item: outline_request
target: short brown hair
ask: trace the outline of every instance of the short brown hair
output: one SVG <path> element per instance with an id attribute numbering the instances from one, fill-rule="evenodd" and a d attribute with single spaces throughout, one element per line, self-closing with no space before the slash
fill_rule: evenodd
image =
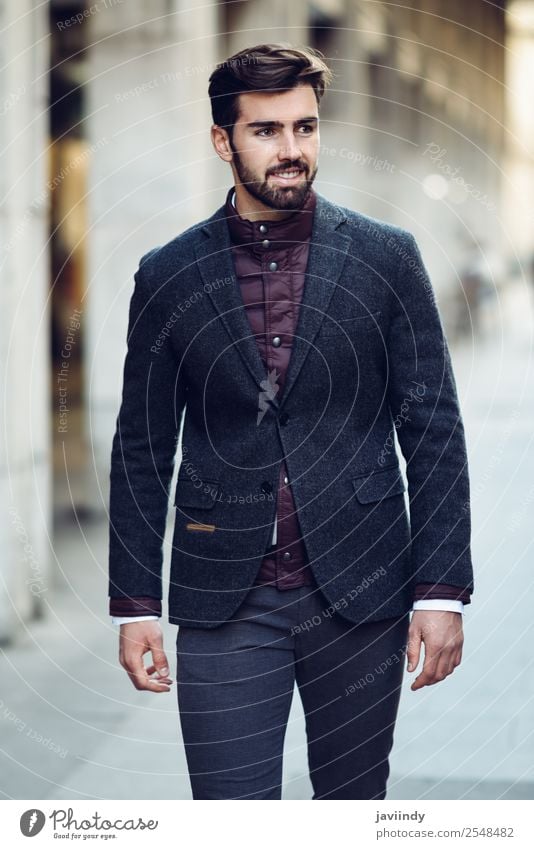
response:
<path id="1" fill-rule="evenodd" d="M 299 85 L 308 84 L 312 86 L 318 105 L 323 95 L 326 87 L 332 80 L 333 74 L 326 64 L 322 53 L 314 48 L 308 47 L 297 48 L 285 43 L 270 43 L 257 45 L 239 52 L 217 66 L 210 76 L 208 93 L 210 98 L 213 122 L 226 129 L 231 139 L 233 127 L 239 117 L 238 96 L 242 93 L 258 91 L 278 91 L 291 89 Z"/>

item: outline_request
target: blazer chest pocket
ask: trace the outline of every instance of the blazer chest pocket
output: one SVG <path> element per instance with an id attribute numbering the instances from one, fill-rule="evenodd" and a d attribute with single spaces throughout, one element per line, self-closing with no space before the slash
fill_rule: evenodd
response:
<path id="1" fill-rule="evenodd" d="M 366 332 L 372 329 L 378 329 L 381 311 L 371 313 L 365 313 L 361 315 L 337 317 L 330 316 L 326 314 L 321 325 L 320 333 L 324 336 L 347 336 L 350 338 L 357 335 L 361 332 Z"/>
<path id="2" fill-rule="evenodd" d="M 181 507 L 189 507 L 209 510 L 213 507 L 218 497 L 221 485 L 219 481 L 212 479 L 205 479 L 193 480 L 189 478 L 182 478 L 178 477 L 176 487 L 174 499 L 174 506 Z"/>
<path id="3" fill-rule="evenodd" d="M 370 473 L 352 479 L 353 486 L 356 494 L 356 497 L 360 503 L 370 503 L 380 501 L 385 498 L 401 494 L 407 489 L 404 480 L 398 467 L 392 467 L 380 470 L 375 470 Z"/>

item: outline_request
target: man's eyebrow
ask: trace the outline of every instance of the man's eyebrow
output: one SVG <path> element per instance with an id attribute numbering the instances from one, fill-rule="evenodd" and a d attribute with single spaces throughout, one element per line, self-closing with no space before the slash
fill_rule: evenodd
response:
<path id="1" fill-rule="evenodd" d="M 251 128 L 258 127 L 282 127 L 284 126 L 283 122 L 277 121 L 266 121 L 256 121 L 247 123 L 246 126 Z M 305 123 L 317 122 L 318 118 L 315 116 L 311 116 L 295 120 L 294 125 Z"/>

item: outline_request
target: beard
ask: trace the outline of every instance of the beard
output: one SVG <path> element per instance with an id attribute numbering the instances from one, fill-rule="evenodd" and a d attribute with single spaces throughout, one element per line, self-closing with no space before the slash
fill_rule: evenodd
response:
<path id="1" fill-rule="evenodd" d="M 297 210 L 302 208 L 310 191 L 318 169 L 317 165 L 310 174 L 307 164 L 302 161 L 296 161 L 286 165 L 283 169 L 279 165 L 276 170 L 290 170 L 297 168 L 302 170 L 305 178 L 298 184 L 294 186 L 273 185 L 268 181 L 268 177 L 263 181 L 259 179 L 257 174 L 248 168 L 243 162 L 238 152 L 232 148 L 234 165 L 240 181 L 252 196 L 270 208 L 277 210 Z"/>

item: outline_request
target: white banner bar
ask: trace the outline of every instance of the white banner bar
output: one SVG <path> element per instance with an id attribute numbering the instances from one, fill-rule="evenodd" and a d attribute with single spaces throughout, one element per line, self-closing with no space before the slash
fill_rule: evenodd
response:
<path id="1" fill-rule="evenodd" d="M 29 838 L 36 837 L 35 847 L 58 846 L 61 841 L 96 845 L 160 847 L 215 849 L 289 849 L 293 845 L 299 849 L 318 847 L 366 849 L 372 846 L 421 848 L 450 846 L 461 847 L 508 847 L 512 849 L 534 849 L 534 801 L 338 801 L 332 807 L 307 801 L 284 801 L 277 804 L 276 811 L 267 811 L 261 801 L 97 800 L 93 801 L 7 800 L 0 804 L 2 847 L 28 846 Z"/>

